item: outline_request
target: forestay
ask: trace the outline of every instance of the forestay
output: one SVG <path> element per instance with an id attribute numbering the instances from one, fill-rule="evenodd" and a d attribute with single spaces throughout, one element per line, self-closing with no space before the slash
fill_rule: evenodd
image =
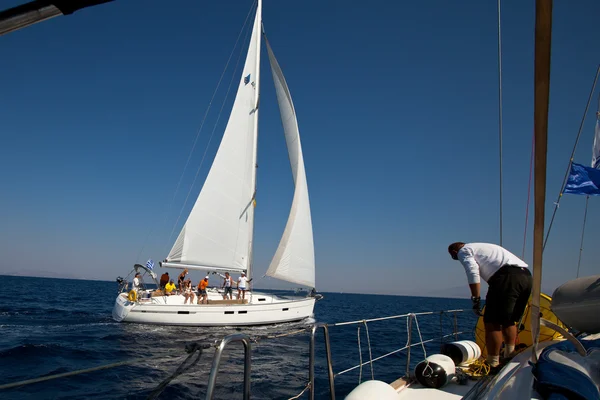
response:
<path id="1" fill-rule="evenodd" d="M 266 274 L 272 277 L 299 284 L 314 287 L 315 283 L 315 268 L 313 234 L 308 189 L 296 114 L 288 87 L 280 67 L 265 36 L 265 40 L 276 90 L 279 108 L 284 130 L 295 187 L 292 205 L 285 229 L 277 250 Z"/>
<path id="2" fill-rule="evenodd" d="M 174 266 L 178 264 L 192 266 L 218 267 L 234 271 L 248 269 L 250 265 L 251 247 L 254 216 L 253 198 L 255 190 L 257 127 L 258 112 L 261 10 L 261 3 L 259 1 L 246 60 L 234 103 L 222 140 L 201 192 L 185 224 L 163 266 Z"/>

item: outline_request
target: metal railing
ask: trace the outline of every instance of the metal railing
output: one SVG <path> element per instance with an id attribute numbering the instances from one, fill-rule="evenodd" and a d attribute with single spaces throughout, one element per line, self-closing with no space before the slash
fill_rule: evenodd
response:
<path id="1" fill-rule="evenodd" d="M 224 337 L 216 348 L 210 373 L 206 398 L 212 400 L 214 392 L 222 354 L 224 349 L 229 343 L 242 341 L 244 347 L 244 383 L 243 396 L 244 400 L 250 399 L 250 383 L 251 361 L 251 340 L 249 336 L 245 334 L 235 334 Z"/>
<path id="2" fill-rule="evenodd" d="M 362 367 L 369 364 L 371 369 L 371 378 L 374 380 L 373 363 L 407 349 L 405 378 L 410 378 L 411 348 L 420 345 L 424 348 L 425 344 L 437 340 L 441 340 L 453 336 L 457 339 L 458 335 L 466 332 L 458 332 L 456 314 L 465 310 L 455 309 L 438 312 L 411 313 L 386 317 L 329 324 L 323 323 L 316 323 L 309 328 L 291 332 L 295 334 L 309 331 L 310 336 L 309 349 L 308 383 L 301 393 L 293 398 L 299 398 L 308 388 L 310 400 L 315 400 L 315 361 L 316 335 L 318 330 L 323 330 L 327 366 L 329 389 L 329 399 L 335 400 L 335 378 L 343 374 Z M 360 327 L 364 326 L 367 334 L 369 351 L 369 361 L 362 362 L 362 356 L 359 364 L 334 374 L 329 331 L 331 327 L 359 324 L 359 350 L 360 348 Z M 367 325 L 370 322 L 389 320 L 407 317 L 407 344 L 402 347 L 372 359 L 371 345 Z M 209 378 L 209 383 L 206 398 L 211 400 L 213 396 L 221 357 L 226 346 L 231 342 L 242 341 L 245 349 L 244 360 L 244 399 L 250 399 L 251 342 L 251 337 L 245 334 L 235 334 L 224 337 L 218 345 L 215 354 Z M 453 314 L 453 332 L 436 338 L 423 340 L 418 323 L 417 316 Z M 420 341 L 413 343 L 413 323 L 416 325 Z M 277 337 L 289 336 L 285 334 Z"/>

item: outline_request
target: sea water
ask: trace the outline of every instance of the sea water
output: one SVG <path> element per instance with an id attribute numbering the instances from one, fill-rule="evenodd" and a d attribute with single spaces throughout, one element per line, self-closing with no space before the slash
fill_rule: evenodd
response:
<path id="1" fill-rule="evenodd" d="M 253 337 L 252 350 L 251 391 L 253 399 L 284 399 L 300 393 L 308 381 L 309 335 L 305 333 L 273 339 L 269 338 L 309 327 L 314 321 L 332 323 L 419 312 L 464 309 L 468 311 L 457 315 L 456 322 L 460 331 L 466 332 L 457 339 L 472 339 L 476 319 L 470 311 L 469 299 L 455 299 L 359 294 L 323 293 L 324 298 L 315 304 L 315 318 L 299 322 L 257 327 L 231 328 L 184 327 L 118 323 L 112 320 L 111 313 L 117 291 L 116 282 L 1 276 L 4 288 L 0 293 L 0 385 L 13 382 L 120 362 L 134 360 L 134 364 L 24 386 L 0 391 L 1 399 L 145 399 L 164 380 L 173 374 L 186 358 L 185 345 L 192 343 L 213 343 L 229 333 L 245 333 Z M 214 351 L 210 349 L 203 352 L 199 361 L 182 374 L 174 378 L 158 398 L 171 399 L 204 398 Z M 222 399 L 241 398 L 243 385 L 243 345 L 235 342 L 225 349 L 221 363 L 215 398 Z M 373 358 L 403 347 L 407 343 L 406 318 L 368 323 L 368 337 Z M 359 364 L 358 325 L 330 327 L 331 350 L 334 374 Z M 437 313 L 418 317 L 418 325 L 424 339 L 436 339 L 424 345 L 428 355 L 440 352 L 440 331 L 447 335 L 453 331 L 454 321 L 452 315 Z M 404 374 L 406 366 L 406 350 L 373 363 L 374 379 L 391 382 Z M 323 336 L 319 331 L 317 338 L 315 376 L 316 398 L 328 398 L 329 391 Z M 371 379 L 371 366 L 367 365 L 335 378 L 336 396 L 342 398 L 357 385 L 362 373 L 362 380 Z M 369 361 L 369 349 L 365 327 L 360 327 L 362 362 Z M 421 345 L 412 348 L 411 359 L 413 366 L 424 358 Z M 295 293 L 275 290 L 269 292 L 284 296 Z M 418 341 L 418 331 L 413 325 L 413 342 Z"/>

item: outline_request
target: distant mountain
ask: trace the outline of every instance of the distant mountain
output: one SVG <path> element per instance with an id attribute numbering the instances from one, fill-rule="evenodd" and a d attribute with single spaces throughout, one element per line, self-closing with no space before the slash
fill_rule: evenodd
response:
<path id="1" fill-rule="evenodd" d="M 19 269 L 21 270 L 5 271 L 0 271 L 0 275 L 17 276 L 37 277 L 50 278 L 72 279 L 95 280 L 102 280 L 94 277 L 90 277 L 82 276 L 77 274 L 61 272 L 57 272 L 45 270 L 27 269 Z"/>

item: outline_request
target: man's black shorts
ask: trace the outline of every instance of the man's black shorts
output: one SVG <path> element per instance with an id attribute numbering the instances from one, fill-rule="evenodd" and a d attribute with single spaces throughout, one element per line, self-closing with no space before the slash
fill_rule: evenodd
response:
<path id="1" fill-rule="evenodd" d="M 484 323 L 490 323 L 499 324 L 503 326 L 510 326 L 519 321 L 523 314 L 527 305 L 532 289 L 532 277 L 529 269 L 510 265 L 504 265 L 492 276 L 488 282 L 489 287 L 486 298 L 486 304 L 484 316 Z"/>

